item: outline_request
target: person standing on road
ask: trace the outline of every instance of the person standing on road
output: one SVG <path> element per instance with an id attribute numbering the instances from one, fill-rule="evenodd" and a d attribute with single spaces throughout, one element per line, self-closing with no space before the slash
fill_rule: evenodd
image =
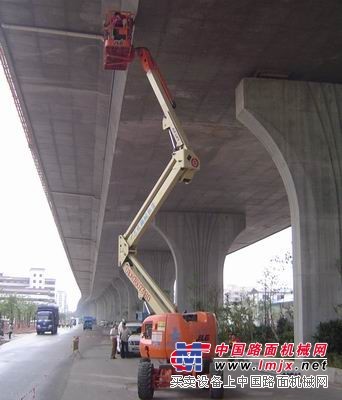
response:
<path id="1" fill-rule="evenodd" d="M 122 324 L 122 330 L 120 335 L 121 343 L 121 358 L 125 358 L 128 357 L 128 339 L 131 334 L 131 331 L 126 327 L 126 323 L 124 321 Z"/>
<path id="2" fill-rule="evenodd" d="M 118 328 L 116 323 L 114 323 L 113 326 L 110 331 L 110 334 L 112 345 L 111 359 L 116 359 L 117 344 Z"/>
<path id="3" fill-rule="evenodd" d="M 124 318 L 120 321 L 120 322 L 118 326 L 118 331 L 119 335 L 120 335 L 122 331 L 122 327 L 123 323 L 125 323 L 126 322 Z"/>
<path id="4" fill-rule="evenodd" d="M 117 352 L 120 353 L 121 351 L 121 339 L 122 325 L 125 321 L 126 322 L 124 318 L 123 317 L 118 326 L 118 348 Z"/>
<path id="5" fill-rule="evenodd" d="M 10 323 L 8 332 L 9 340 L 11 340 L 11 338 L 13 331 L 13 325 L 14 324 Z"/>

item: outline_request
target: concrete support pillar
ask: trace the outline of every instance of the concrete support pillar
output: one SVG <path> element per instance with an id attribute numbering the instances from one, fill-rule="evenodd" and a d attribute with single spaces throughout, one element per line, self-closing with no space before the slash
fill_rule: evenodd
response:
<path id="1" fill-rule="evenodd" d="M 106 310 L 105 316 L 105 320 L 108 321 L 112 321 L 113 319 L 112 314 L 113 316 L 113 305 L 114 307 L 113 300 L 113 296 L 110 287 L 105 291 L 104 295 L 105 305 L 106 303 L 105 312 Z"/>
<path id="2" fill-rule="evenodd" d="M 109 308 L 107 296 L 106 290 L 101 296 L 102 301 L 103 305 L 103 318 L 100 319 L 105 320 L 107 319 L 108 309 Z"/>
<path id="3" fill-rule="evenodd" d="M 311 341 L 319 322 L 337 318 L 336 310 L 341 307 L 342 299 L 342 247 L 342 113 L 342 85 L 276 80 L 252 79 L 244 79 L 237 88 L 236 97 L 237 117 L 264 145 L 272 157 L 282 177 L 289 198 L 293 236 L 294 283 L 295 309 L 295 341 Z"/>
<path id="4" fill-rule="evenodd" d="M 124 287 L 127 294 L 127 301 L 125 304 L 125 314 L 124 318 L 125 318 L 130 321 L 135 321 L 136 317 L 136 311 L 137 311 L 141 308 L 140 306 L 141 300 L 139 300 L 136 289 L 135 289 L 122 270 L 120 270 L 119 274 L 119 278 L 123 287 Z"/>
<path id="5" fill-rule="evenodd" d="M 95 303 L 96 305 L 96 310 L 95 315 L 94 315 L 97 320 L 98 320 L 100 313 L 100 301 L 98 298 Z"/>
<path id="6" fill-rule="evenodd" d="M 101 297 L 96 300 L 96 316 L 97 322 L 104 319 L 105 313 L 105 306 L 103 297 Z"/>
<path id="7" fill-rule="evenodd" d="M 90 315 L 90 304 L 92 304 L 88 302 L 84 302 L 84 303 L 80 301 L 77 306 L 76 314 L 81 316 L 86 315 Z"/>
<path id="8" fill-rule="evenodd" d="M 113 321 L 114 319 L 114 299 L 113 292 L 111 288 L 111 286 L 108 290 L 107 294 L 108 306 L 108 312 L 106 320 L 109 321 Z"/>
<path id="9" fill-rule="evenodd" d="M 119 276 L 114 279 L 113 285 L 120 294 L 121 303 L 121 307 L 120 314 L 118 319 L 120 320 L 123 318 L 127 320 L 135 321 L 135 315 L 137 304 L 138 299 L 136 291 L 130 283 L 124 273 L 120 270 Z"/>
<path id="10" fill-rule="evenodd" d="M 174 301 L 174 286 L 176 275 L 175 265 L 171 251 L 147 250 L 140 250 L 138 253 L 138 258 L 142 263 L 144 267 L 151 276 L 158 284 L 170 298 L 171 301 Z"/>
<path id="11" fill-rule="evenodd" d="M 132 282 L 127 282 L 127 284 L 129 295 L 129 305 L 128 312 L 129 312 L 128 316 L 128 320 L 133 321 L 137 320 L 136 319 L 136 312 L 141 310 L 142 308 L 142 302 L 138 297 L 136 289 L 135 289 L 131 283 Z"/>
<path id="12" fill-rule="evenodd" d="M 111 285 L 111 289 L 113 294 L 114 306 L 113 321 L 117 321 L 117 323 L 120 319 L 122 314 L 121 300 L 121 297 L 119 292 L 116 288 L 115 285 Z"/>
<path id="13" fill-rule="evenodd" d="M 121 301 L 120 314 L 118 319 L 119 321 L 123 318 L 128 319 L 129 299 L 128 295 L 129 296 L 126 284 L 125 283 L 121 277 L 114 278 L 113 285 L 118 292 L 120 296 Z"/>
<path id="14" fill-rule="evenodd" d="M 101 297 L 103 306 L 102 320 L 106 320 L 107 319 L 108 305 L 107 301 L 107 297 L 105 293 L 103 293 Z"/>
<path id="15" fill-rule="evenodd" d="M 88 301 L 84 303 L 79 303 L 77 309 L 76 314 L 83 317 L 84 316 L 91 316 L 96 317 L 97 313 L 97 307 L 95 302 L 93 301 Z"/>
<path id="16" fill-rule="evenodd" d="M 111 297 L 112 307 L 110 321 L 114 321 L 117 320 L 117 316 L 119 307 L 119 300 L 116 298 L 118 297 L 116 293 L 117 293 L 115 289 L 114 289 L 112 285 L 111 284 L 109 289 L 111 294 Z"/>
<path id="17" fill-rule="evenodd" d="M 176 302 L 180 311 L 186 310 L 215 309 L 223 300 L 223 271 L 224 261 L 230 246 L 236 237 L 245 228 L 245 216 L 240 214 L 174 212 L 161 212 L 156 216 L 155 223 L 156 228 L 168 243 L 174 258 L 176 267 Z"/>
<path id="18" fill-rule="evenodd" d="M 96 304 L 97 303 L 94 302 L 90 303 L 88 308 L 87 313 L 86 313 L 83 315 L 96 316 Z"/>

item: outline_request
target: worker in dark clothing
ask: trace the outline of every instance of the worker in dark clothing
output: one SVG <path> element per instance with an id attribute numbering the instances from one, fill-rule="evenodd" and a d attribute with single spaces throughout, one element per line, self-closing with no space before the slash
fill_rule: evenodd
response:
<path id="1" fill-rule="evenodd" d="M 11 337 L 13 333 L 13 325 L 14 324 L 10 323 L 8 332 L 9 340 L 11 340 Z"/>
<path id="2" fill-rule="evenodd" d="M 128 341 L 129 337 L 131 334 L 131 332 L 127 327 L 125 322 L 123 322 L 122 325 L 122 329 L 120 334 L 121 344 L 121 358 L 125 358 L 128 357 Z"/>

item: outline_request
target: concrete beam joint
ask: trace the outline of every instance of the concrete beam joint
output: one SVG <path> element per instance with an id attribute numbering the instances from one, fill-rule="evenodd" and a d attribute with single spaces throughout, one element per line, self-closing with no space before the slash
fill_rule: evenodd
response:
<path id="1" fill-rule="evenodd" d="M 103 34 L 92 34 L 81 32 L 77 32 L 66 30 L 60 30 L 49 28 L 43 28 L 32 26 L 28 26 L 9 24 L 1 24 L 1 27 L 4 29 L 19 31 L 39 33 L 54 35 L 64 36 L 95 40 L 103 40 Z"/>

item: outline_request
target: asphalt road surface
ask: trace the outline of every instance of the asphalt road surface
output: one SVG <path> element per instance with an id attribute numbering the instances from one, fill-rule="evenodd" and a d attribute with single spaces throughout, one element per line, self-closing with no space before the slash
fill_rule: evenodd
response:
<path id="1" fill-rule="evenodd" d="M 11 341 L 0 346 L 0 400 L 36 400 L 40 399 L 55 400 L 59 400 L 65 383 L 68 377 L 71 366 L 73 362 L 72 347 L 72 339 L 74 335 L 83 334 L 82 328 L 60 328 L 57 335 L 45 334 L 46 335 L 29 334 L 21 335 L 14 337 Z M 85 333 L 85 338 L 91 346 L 91 337 L 87 338 Z"/>

